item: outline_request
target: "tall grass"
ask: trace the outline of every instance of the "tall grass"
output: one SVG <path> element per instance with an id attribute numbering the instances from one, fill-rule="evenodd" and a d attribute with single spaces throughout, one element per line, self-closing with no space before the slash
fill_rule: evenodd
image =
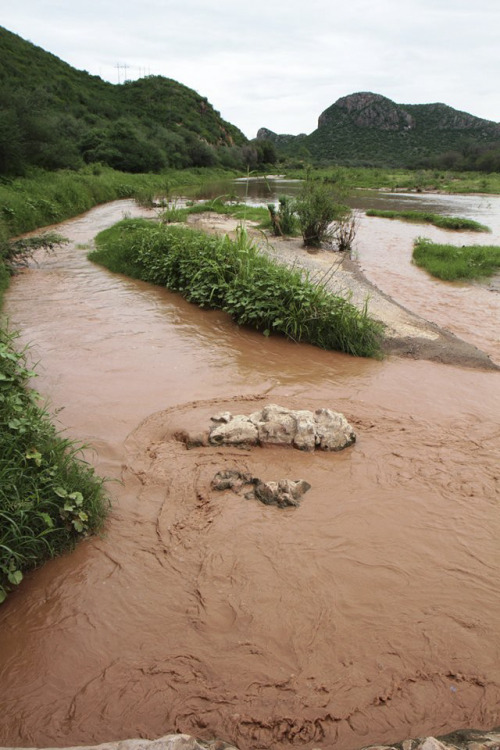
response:
<path id="1" fill-rule="evenodd" d="M 328 292 L 324 286 L 315 283 L 303 272 L 275 264 L 250 242 L 244 230 L 240 230 L 236 240 L 211 236 L 185 227 L 159 225 L 143 220 L 125 220 L 99 234 L 96 239 L 96 249 L 88 257 L 113 271 L 123 273 L 179 292 L 188 300 L 201 306 L 220 309 L 228 313 L 237 324 L 250 326 L 268 335 L 275 333 L 284 335 L 295 341 L 305 341 L 326 349 L 337 350 L 360 356 L 380 356 L 381 325 L 368 318 L 367 309 L 360 311 L 347 301 Z"/>
<path id="2" fill-rule="evenodd" d="M 431 224 L 437 227 L 451 230 L 460 231 L 491 232 L 490 228 L 473 220 L 461 217 L 457 217 L 445 216 L 428 212 L 409 210 L 404 211 L 373 209 L 366 210 L 366 215 L 370 217 L 377 217 L 390 219 L 403 220 L 408 222 L 417 223 Z"/>
<path id="3" fill-rule="evenodd" d="M 34 171 L 31 177 L 20 178 L 0 183 L 0 232 L 12 236 L 64 220 L 88 210 L 97 204 L 121 198 L 135 198 L 148 206 L 157 199 L 164 199 L 181 190 L 184 186 L 201 183 L 221 176 L 221 170 L 173 170 L 159 174 L 127 174 L 95 165 L 79 172 L 67 171 L 52 172 Z M 225 172 L 227 177 L 234 173 Z"/>
<path id="4" fill-rule="evenodd" d="M 434 276 L 443 280 L 475 279 L 490 276 L 499 271 L 500 267 L 500 246 L 458 246 L 434 243 L 426 238 L 419 238 L 414 242 L 413 257 L 415 264 L 425 269 Z"/>

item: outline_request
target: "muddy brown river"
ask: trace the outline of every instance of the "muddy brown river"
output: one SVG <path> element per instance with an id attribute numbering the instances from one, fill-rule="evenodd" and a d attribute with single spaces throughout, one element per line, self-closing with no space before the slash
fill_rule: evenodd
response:
<path id="1" fill-rule="evenodd" d="M 0 609 L 0 745 L 56 747 L 138 737 L 153 738 L 174 730 L 232 742 L 243 750 L 317 748 L 345 750 L 466 727 L 487 728 L 500 724 L 500 639 L 499 374 L 392 357 L 382 362 L 358 359 L 236 328 L 222 313 L 200 310 L 167 291 L 111 273 L 88 262 L 83 244 L 124 213 L 139 213 L 132 202 L 121 201 L 98 208 L 59 227 L 73 242 L 15 277 L 7 296 L 6 312 L 39 363 L 36 386 L 48 399 L 66 433 L 92 445 L 86 456 L 107 477 L 113 506 L 104 537 L 85 540 L 75 552 L 32 572 Z M 325 406 L 343 412 L 357 431 L 357 443 L 339 454 L 310 454 L 274 447 L 240 450 L 220 447 L 187 449 L 176 437 L 183 427 L 203 430 L 218 412 L 251 413 L 269 402 L 307 410 Z M 210 488 L 214 473 L 233 467 L 264 479 L 305 478 L 312 486 L 299 507 L 282 510 Z M 483 335 L 480 318 L 463 322 L 486 346 L 495 345 L 490 327 Z M 408 284 L 405 303 L 410 309 L 421 293 Z"/>

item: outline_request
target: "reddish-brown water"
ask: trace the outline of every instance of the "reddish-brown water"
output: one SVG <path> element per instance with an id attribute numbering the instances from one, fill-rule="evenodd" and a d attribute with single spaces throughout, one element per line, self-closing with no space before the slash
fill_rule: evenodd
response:
<path id="1" fill-rule="evenodd" d="M 72 555 L 56 560 L 30 575 L 0 609 L 0 745 L 66 746 L 138 736 L 151 738 L 175 730 L 232 741 L 242 748 L 350 748 L 468 726 L 489 727 L 500 723 L 500 642 L 498 462 L 500 397 L 499 374 L 398 359 L 374 363 L 236 329 L 222 313 L 202 311 L 170 293 L 105 271 L 86 261 L 86 250 L 72 244 L 16 278 L 8 294 L 7 312 L 40 363 L 37 388 L 48 395 L 63 427 L 96 448 L 90 456 L 100 472 L 123 482 L 108 485 L 114 505 L 104 538 L 86 540 Z M 309 409 L 325 406 L 344 412 L 357 431 L 357 444 L 339 454 L 307 454 L 275 447 L 248 451 L 221 448 L 188 450 L 174 437 L 180 428 L 203 429 L 216 412 L 250 413 L 268 402 Z M 236 467 L 265 479 L 304 478 L 312 485 L 300 508 L 281 510 L 210 489 L 210 481 L 218 470 Z M 82 243 L 134 206 L 124 203 L 101 207 L 60 227 L 75 243 Z"/>

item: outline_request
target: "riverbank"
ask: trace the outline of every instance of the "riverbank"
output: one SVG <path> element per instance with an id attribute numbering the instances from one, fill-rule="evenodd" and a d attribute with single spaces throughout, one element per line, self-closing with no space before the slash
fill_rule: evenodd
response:
<path id="1" fill-rule="evenodd" d="M 248 223 L 247 230 L 254 241 L 258 243 L 261 250 L 276 262 L 295 268 L 299 267 L 310 273 L 313 277 L 323 281 L 333 293 L 349 299 L 358 309 L 362 309 L 368 299 L 369 313 L 373 318 L 384 325 L 385 330 L 384 351 L 388 354 L 468 367 L 490 370 L 499 369 L 488 354 L 437 325 L 417 315 L 397 302 L 368 280 L 356 261 L 343 254 L 324 249 L 311 253 L 304 248 L 301 238 L 279 238 L 267 236 Z M 214 213 L 193 214 L 187 219 L 190 225 L 208 232 L 234 235 L 240 222 L 230 217 Z"/>

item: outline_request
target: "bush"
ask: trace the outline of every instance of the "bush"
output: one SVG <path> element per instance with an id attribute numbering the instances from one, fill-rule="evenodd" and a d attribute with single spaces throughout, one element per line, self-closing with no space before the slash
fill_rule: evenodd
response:
<path id="1" fill-rule="evenodd" d="M 331 229 L 332 222 L 343 220 L 349 214 L 349 209 L 336 201 L 336 195 L 328 185 L 309 181 L 305 184 L 294 205 L 298 218 L 300 228 L 305 246 L 310 247 L 320 247 L 322 243 L 332 240 L 333 233 Z"/>

